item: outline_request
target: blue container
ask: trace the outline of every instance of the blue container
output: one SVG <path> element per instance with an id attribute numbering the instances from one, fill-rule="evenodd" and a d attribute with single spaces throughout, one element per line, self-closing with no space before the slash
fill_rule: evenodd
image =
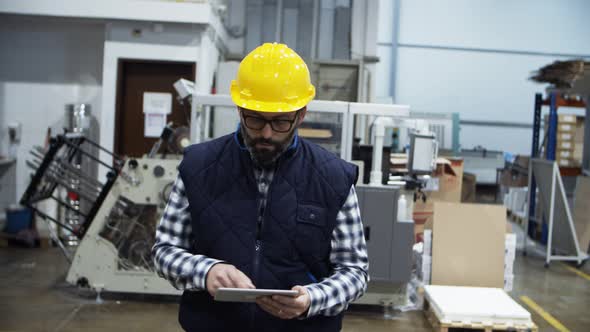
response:
<path id="1" fill-rule="evenodd" d="M 20 206 L 12 206 L 6 209 L 6 225 L 4 231 L 10 234 L 16 234 L 21 231 L 27 229 L 31 227 L 32 217 L 32 211 L 28 208 Z"/>

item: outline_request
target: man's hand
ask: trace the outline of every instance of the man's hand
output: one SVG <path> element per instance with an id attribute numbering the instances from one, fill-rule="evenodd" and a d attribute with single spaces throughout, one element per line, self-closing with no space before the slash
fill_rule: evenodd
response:
<path id="1" fill-rule="evenodd" d="M 248 277 L 234 266 L 229 264 L 219 263 L 211 267 L 206 278 L 206 284 L 207 290 L 211 296 L 214 296 L 218 288 L 239 288 L 252 289 L 256 288 Z"/>
<path id="2" fill-rule="evenodd" d="M 300 292 L 296 297 L 282 296 L 278 295 L 259 297 L 256 302 L 261 308 L 272 315 L 282 319 L 291 319 L 299 317 L 306 313 L 310 306 L 311 301 L 307 290 L 301 286 L 295 286 L 291 289 Z"/>

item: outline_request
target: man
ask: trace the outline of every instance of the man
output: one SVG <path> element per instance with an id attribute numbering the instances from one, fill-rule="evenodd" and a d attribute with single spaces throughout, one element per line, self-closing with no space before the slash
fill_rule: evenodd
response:
<path id="1" fill-rule="evenodd" d="M 306 116 L 306 105 L 315 97 L 315 87 L 311 85 L 307 66 L 299 56 L 285 45 L 267 43 L 252 51 L 240 64 L 236 80 L 232 81 L 231 96 L 238 109 L 240 124 L 235 133 L 205 143 L 189 146 L 179 167 L 179 174 L 157 231 L 153 253 L 156 269 L 175 287 L 184 291 L 179 309 L 179 323 L 188 331 L 340 331 L 342 314 L 350 302 L 364 294 L 368 278 L 368 258 L 354 185 L 357 175 L 357 168 L 316 145 L 298 137 L 297 128 Z M 216 302 L 212 298 L 219 287 L 275 289 L 290 289 L 298 291 L 297 297 L 272 296 L 259 298 L 255 304 Z"/>

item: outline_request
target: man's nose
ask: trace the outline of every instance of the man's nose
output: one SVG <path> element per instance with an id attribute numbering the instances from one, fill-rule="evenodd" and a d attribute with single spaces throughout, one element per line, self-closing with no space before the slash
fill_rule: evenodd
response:
<path id="1" fill-rule="evenodd" d="M 266 123 L 264 127 L 262 128 L 261 132 L 262 136 L 266 139 L 268 139 L 272 138 L 273 131 L 270 123 Z"/>

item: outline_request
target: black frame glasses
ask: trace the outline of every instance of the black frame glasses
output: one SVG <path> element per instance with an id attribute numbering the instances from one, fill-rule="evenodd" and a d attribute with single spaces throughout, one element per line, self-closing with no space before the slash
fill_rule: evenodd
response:
<path id="1" fill-rule="evenodd" d="M 299 110 L 295 112 L 295 116 L 293 120 L 283 119 L 276 119 L 268 120 L 262 117 L 258 116 L 250 115 L 246 115 L 243 111 L 241 114 L 243 118 L 243 122 L 246 127 L 252 130 L 261 130 L 268 124 L 270 124 L 272 130 L 279 133 L 284 133 L 289 132 L 292 128 L 294 123 L 298 120 Z"/>

